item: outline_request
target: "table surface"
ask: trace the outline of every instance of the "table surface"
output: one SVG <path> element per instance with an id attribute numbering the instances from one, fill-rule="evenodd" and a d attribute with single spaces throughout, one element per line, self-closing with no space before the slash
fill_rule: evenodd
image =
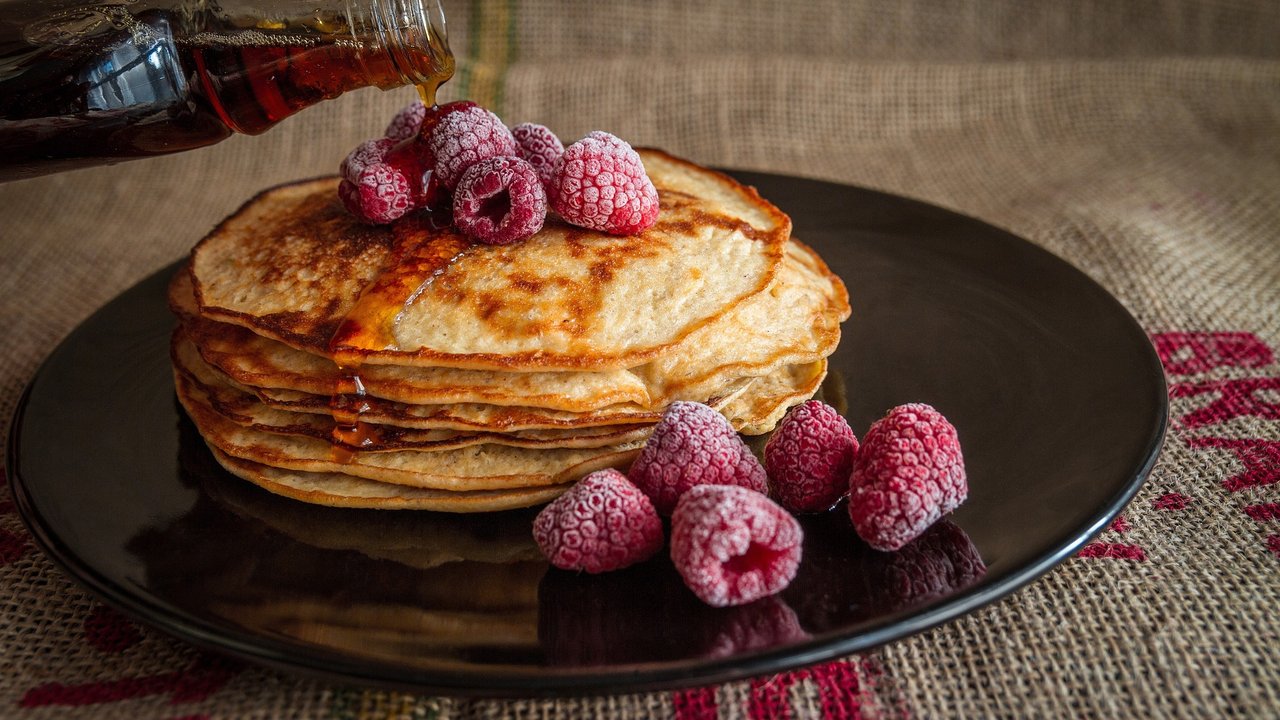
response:
<path id="1" fill-rule="evenodd" d="M 494 700 L 420 696 L 317 681 L 223 660 L 128 621 L 83 592 L 33 547 L 3 490 L 0 505 L 0 716 L 97 718 L 667 716 L 687 717 L 860 716 L 1274 716 L 1280 709 L 1277 603 L 1280 593 L 1280 160 L 1280 10 L 1272 3 L 1162 2 L 1134 10 L 1101 1 L 1032 8 L 1013 2 L 814 4 L 784 12 L 767 3 L 689 5 L 672 1 L 593 8 L 592 23 L 570 23 L 568 3 L 446 3 L 461 71 L 445 97 L 469 97 L 496 109 L 508 122 L 541 121 L 569 140 L 597 127 L 710 164 L 838 180 L 914 197 L 976 217 L 1029 239 L 1083 270 L 1119 299 L 1148 332 L 1166 368 L 1171 424 L 1163 454 L 1148 482 L 1116 522 L 1072 559 L 1011 597 L 955 622 L 863 654 L 779 675 L 683 691 L 551 700 Z M 269 184 L 332 172 L 349 147 L 378 132 L 413 92 L 367 90 L 310 109 L 265 134 L 175 156 L 0 185 L 0 322 L 8 330 L 0 352 L 0 431 L 38 364 L 69 331 L 110 298 L 180 255 L 243 200 Z"/>

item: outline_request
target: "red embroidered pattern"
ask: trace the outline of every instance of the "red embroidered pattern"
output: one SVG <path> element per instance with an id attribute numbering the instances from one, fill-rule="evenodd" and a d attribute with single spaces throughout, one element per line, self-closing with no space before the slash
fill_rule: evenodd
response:
<path id="1" fill-rule="evenodd" d="M 1172 375 L 1190 375 L 1204 372 L 1219 367 L 1259 368 L 1271 364 L 1275 358 L 1270 348 L 1252 333 L 1242 332 L 1169 332 L 1152 335 L 1153 343 L 1167 372 Z"/>
<path id="2" fill-rule="evenodd" d="M 1188 430 L 1223 422 L 1239 417 L 1256 417 L 1268 420 L 1280 420 L 1280 403 L 1267 400 L 1262 393 L 1280 391 L 1280 378 L 1263 377 L 1190 383 L 1180 383 L 1172 385 L 1169 390 L 1171 398 L 1191 397 L 1215 393 L 1218 397 L 1203 407 L 1183 415 L 1178 421 Z"/>
<path id="3" fill-rule="evenodd" d="M 1213 437 L 1188 437 L 1186 441 L 1191 448 L 1217 448 L 1229 450 L 1244 466 L 1244 472 L 1223 480 L 1223 487 L 1230 492 L 1236 492 L 1252 488 L 1274 484 L 1280 481 L 1280 441 L 1250 438 L 1244 439 Z"/>
<path id="4" fill-rule="evenodd" d="M 1252 333 L 1166 333 L 1153 336 L 1153 342 L 1169 374 L 1194 374 L 1220 367 L 1254 369 L 1266 367 L 1275 362 L 1275 352 Z M 1170 386 L 1171 399 L 1211 394 L 1215 396 L 1209 403 L 1182 416 L 1179 421 L 1181 431 L 1222 423 L 1238 417 L 1253 417 L 1271 421 L 1280 420 L 1280 402 L 1274 399 L 1280 391 L 1280 376 L 1258 377 L 1176 383 Z M 1243 467 L 1243 471 L 1222 480 L 1222 488 L 1232 493 L 1270 486 L 1280 482 L 1280 441 L 1256 437 L 1229 437 L 1199 435 L 1183 437 L 1189 448 L 1217 449 L 1229 451 Z M 1244 507 L 1245 514 L 1257 521 L 1268 521 L 1280 517 L 1280 504 L 1264 503 Z M 1280 558 L 1280 534 L 1266 537 L 1265 548 Z M 1175 502 L 1165 495 L 1154 506 L 1172 508 Z M 1184 498 L 1179 507 L 1186 507 Z"/>
<path id="5" fill-rule="evenodd" d="M 200 655 L 187 669 L 162 674 L 72 685 L 50 683 L 32 688 L 25 693 L 19 704 L 25 708 L 56 706 L 76 707 L 171 693 L 170 704 L 201 701 L 224 687 L 242 668 L 238 663 L 212 655 Z"/>
<path id="6" fill-rule="evenodd" d="M 31 548 L 29 541 L 24 535 L 19 535 L 6 530 L 0 529 L 0 566 L 8 565 L 21 559 Z"/>
<path id="7" fill-rule="evenodd" d="M 775 718 L 793 717 L 790 702 L 790 690 L 796 683 L 807 680 L 812 682 L 819 694 L 823 720 L 842 720 L 846 718 L 861 718 L 859 698 L 861 690 L 859 679 L 851 662 L 837 661 L 830 663 L 752 680 L 748 713 L 751 720 L 769 720 Z"/>
<path id="8" fill-rule="evenodd" d="M 1244 512 L 1255 521 L 1262 522 L 1280 519 L 1280 503 L 1269 503 L 1253 505 L 1244 508 Z"/>
<path id="9" fill-rule="evenodd" d="M 874 679 L 865 684 L 859 674 L 860 668 L 874 678 L 884 672 L 875 658 L 850 658 L 815 666 L 753 679 L 750 683 L 750 691 L 746 709 L 748 717 L 754 720 L 798 717 L 790 700 L 793 687 L 802 682 L 809 682 L 816 692 L 822 720 L 843 720 L 863 717 L 863 702 L 873 688 Z M 718 714 L 716 687 L 704 687 L 677 691 L 671 694 L 675 720 L 714 720 Z"/>
<path id="10" fill-rule="evenodd" d="M 133 623 L 109 607 L 98 604 L 84 622 L 84 636 L 86 641 L 100 652 L 108 654 L 118 654 L 138 643 L 142 638 L 140 631 Z"/>
<path id="11" fill-rule="evenodd" d="M 1182 494 L 1176 493 L 1167 493 L 1154 500 L 1152 504 L 1153 508 L 1160 510 L 1166 510 L 1173 511 L 1186 509 L 1190 502 L 1190 498 Z"/>
<path id="12" fill-rule="evenodd" d="M 1082 548 L 1076 557 L 1089 558 L 1109 558 L 1142 561 L 1147 559 L 1145 552 L 1141 547 L 1131 544 L 1092 542 Z"/>
<path id="13" fill-rule="evenodd" d="M 672 696 L 675 720 L 715 720 L 718 714 L 717 695 L 716 687 L 712 686 L 676 691 Z"/>

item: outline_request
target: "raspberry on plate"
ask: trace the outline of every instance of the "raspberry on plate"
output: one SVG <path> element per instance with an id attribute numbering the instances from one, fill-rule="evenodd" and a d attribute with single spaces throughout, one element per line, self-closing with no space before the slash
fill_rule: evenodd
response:
<path id="1" fill-rule="evenodd" d="M 545 188 L 550 190 L 556 165 L 564 152 L 564 146 L 557 136 L 548 128 L 542 125 L 533 123 L 523 123 L 512 128 L 511 132 L 517 143 L 519 156 L 533 166 Z"/>
<path id="2" fill-rule="evenodd" d="M 427 113 L 428 109 L 426 105 L 420 101 L 416 101 L 399 110 L 383 133 L 385 137 L 398 141 L 416 137 L 419 133 L 423 120 Z"/>
<path id="3" fill-rule="evenodd" d="M 409 183 L 411 200 L 415 209 L 428 206 L 429 188 L 431 184 L 433 164 L 426 144 L 416 137 L 412 137 L 400 141 L 387 151 L 384 162 L 400 171 Z"/>
<path id="4" fill-rule="evenodd" d="M 599 573 L 623 568 L 645 560 L 657 553 L 663 545 L 662 523 L 649 500 L 617 470 L 607 469 L 589 474 L 563 495 L 544 508 L 535 519 L 533 526 L 534 538 L 542 552 L 555 567 L 568 570 L 584 570 L 589 573 Z"/>
<path id="5" fill-rule="evenodd" d="M 439 119 L 431 133 L 429 147 L 435 159 L 435 173 L 442 185 L 451 191 L 455 188 L 462 176 L 472 165 L 491 157 L 517 155 L 517 145 L 509 130 L 495 114 L 476 105 L 449 112 Z"/>
<path id="6" fill-rule="evenodd" d="M 431 107 L 425 113 L 418 131 L 418 136 L 424 143 L 428 143 L 436 127 L 443 118 L 453 113 L 479 107 L 475 102 L 467 100 L 459 100 Z"/>
<path id="7" fill-rule="evenodd" d="M 389 138 L 377 138 L 364 141 L 351 150 L 341 163 L 339 169 L 339 175 L 344 179 L 353 183 L 358 183 L 361 175 L 368 166 L 379 163 L 383 163 L 388 153 L 398 142 Z"/>
<path id="8" fill-rule="evenodd" d="M 653 225 L 659 213 L 659 197 L 638 154 L 628 143 L 606 132 L 594 131 L 566 148 L 554 172 L 550 194 L 552 207 L 570 224 L 618 235 L 637 233 Z"/>
<path id="9" fill-rule="evenodd" d="M 533 166 L 517 157 L 492 157 L 472 165 L 458 182 L 453 199 L 453 221 L 458 230 L 470 237 L 485 243 L 499 245 L 525 240 L 540 230 L 545 220 L 547 207 L 545 192 Z"/>
<path id="10" fill-rule="evenodd" d="M 858 535 L 872 547 L 881 550 L 896 550 L 918 536 L 942 516 L 953 511 L 967 496 L 968 489 L 962 454 L 956 430 L 938 411 L 926 404 L 908 404 L 893 408 L 867 431 L 854 463 L 850 481 L 849 514 Z"/>
<path id="11" fill-rule="evenodd" d="M 413 208 L 411 185 L 402 173 L 392 166 L 382 162 L 366 165 L 354 180 L 342 179 L 338 189 L 339 196 L 346 208 L 363 221 L 374 224 L 390 223 L 406 214 Z"/>
<path id="12" fill-rule="evenodd" d="M 641 452 L 630 468 L 628 476 L 653 502 L 659 513 L 669 516 L 682 494 L 697 485 L 737 485 L 762 494 L 767 490 L 765 470 L 725 418 L 707 405 L 691 402 L 679 401 L 669 405 Z"/>
<path id="13" fill-rule="evenodd" d="M 792 581 L 800 564 L 803 533 L 797 520 L 784 509 L 760 493 L 737 486 L 701 485 L 691 489 L 681 497 L 672 516 L 670 552 L 674 565 L 688 587 L 707 604 L 718 607 L 744 604 L 781 591 Z"/>
<path id="14" fill-rule="evenodd" d="M 846 420 L 830 406 L 820 401 L 810 400 L 791 410 L 783 419 L 766 444 L 764 451 L 765 467 L 768 475 L 771 496 L 791 512 L 820 512 L 830 509 L 848 492 L 851 469 L 858 442 Z"/>

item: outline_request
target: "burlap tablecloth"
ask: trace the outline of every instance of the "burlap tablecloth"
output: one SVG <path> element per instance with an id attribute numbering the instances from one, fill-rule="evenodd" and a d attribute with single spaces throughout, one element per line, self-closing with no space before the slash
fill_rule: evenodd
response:
<path id="1" fill-rule="evenodd" d="M 0 717 L 234 718 L 531 717 L 586 714 L 613 717 L 923 716 L 1019 717 L 1272 716 L 1280 713 L 1280 483 L 1280 6 L 1271 0 L 1023 3 L 1016 0 L 911 1 L 558 3 L 446 2 L 461 73 L 445 94 L 490 104 L 511 122 L 538 120 L 568 139 L 598 127 L 711 164 L 834 179 L 924 199 L 1008 229 L 1066 258 L 1112 291 L 1149 331 L 1167 366 L 1173 423 L 1163 455 L 1147 484 L 1117 522 L 1082 553 L 1013 596 L 961 620 L 858 657 L 776 676 L 687 691 L 552 701 L 493 701 L 422 697 L 329 684 L 220 661 L 121 618 L 86 595 L 33 547 L 8 502 L 0 507 Z M 37 364 L 74 325 L 130 284 L 174 259 L 255 190 L 274 183 L 333 171 L 348 148 L 381 130 L 391 113 L 414 95 L 361 91 L 305 112 L 269 133 L 178 156 L 0 186 L 0 415 L 5 423 Z"/>

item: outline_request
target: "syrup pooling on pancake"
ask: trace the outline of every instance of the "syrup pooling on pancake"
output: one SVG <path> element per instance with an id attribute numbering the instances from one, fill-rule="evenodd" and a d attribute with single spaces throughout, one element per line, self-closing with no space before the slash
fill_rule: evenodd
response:
<path id="1" fill-rule="evenodd" d="M 368 396 L 412 404 L 480 402 L 498 405 L 517 405 L 571 411 L 596 409 L 622 403 L 651 404 L 644 382 L 627 370 L 587 371 L 541 371 L 514 373 L 452 368 L 381 365 L 361 365 L 360 374 Z M 183 329 L 198 348 L 203 359 L 241 385 L 330 395 L 338 380 L 336 363 L 323 356 L 300 351 L 239 326 L 199 317 L 187 272 L 178 272 L 169 291 L 169 304 L 183 320 Z"/>
<path id="2" fill-rule="evenodd" d="M 335 456 L 347 463 L 351 458 L 349 448 L 363 448 L 385 444 L 380 428 L 364 421 L 361 416 L 369 410 L 367 391 L 362 374 L 363 355 L 349 348 L 389 349 L 394 347 L 394 324 L 407 305 L 421 288 L 473 245 L 468 239 L 436 224 L 433 215 L 420 213 L 392 226 L 394 244 L 386 265 L 371 283 L 364 288 L 331 337 L 327 349 L 336 366 L 336 376 L 331 402 Z"/>
<path id="3" fill-rule="evenodd" d="M 715 322 L 697 330 L 661 358 L 629 370 L 565 372 L 498 373 L 494 371 L 364 365 L 360 372 L 369 396 L 412 404 L 434 404 L 472 401 L 500 405 L 519 405 L 581 412 L 626 402 L 657 409 L 674 400 L 707 401 L 729 380 L 737 377 L 769 374 L 781 366 L 809 362 L 831 353 L 839 339 L 839 323 L 850 313 L 844 288 L 810 249 L 793 240 L 775 283 L 765 292 L 752 297 Z M 243 385 L 327 395 L 333 387 L 334 364 L 324 358 L 297 351 L 236 326 L 197 319 L 186 323 L 204 359 Z"/>
<path id="4" fill-rule="evenodd" d="M 646 168 L 668 203 L 658 224 L 634 236 L 615 237 L 550 221 L 538 235 L 516 246 L 468 248 L 415 290 L 394 324 L 395 345 L 390 350 L 366 339 L 337 345 L 347 361 L 358 355 L 364 363 L 482 368 L 506 371 L 630 368 L 667 351 L 683 338 L 769 285 L 777 271 L 789 232 L 789 219 L 751 190 L 727 178 L 656 151 L 642 152 Z M 327 355 L 330 341 L 364 289 L 392 264 L 395 242 L 390 229 L 365 227 L 343 212 L 333 197 L 334 180 L 320 180 L 268 191 L 201 241 L 192 254 L 192 274 L 202 317 L 239 324 L 303 350 Z M 302 213 L 319 213 L 325 222 L 303 217 L 295 226 L 286 219 Z M 340 262 L 345 257 L 355 261 L 349 269 Z"/>
<path id="5" fill-rule="evenodd" d="M 175 337 L 172 350 L 179 394 L 202 396 L 209 408 L 224 418 L 246 427 L 277 434 L 305 436 L 341 444 L 342 437 L 334 433 L 334 421 L 329 414 L 293 412 L 273 408 L 263 403 L 253 394 L 236 387 L 203 362 L 191 343 L 179 332 Z M 377 426 L 376 438 L 358 445 L 343 445 L 345 450 L 383 451 L 408 449 L 423 450 L 451 449 L 486 443 L 533 448 L 548 447 L 600 447 L 645 439 L 652 427 L 646 424 L 629 424 L 566 429 L 528 430 L 505 433 L 482 430 L 416 429 L 385 425 Z"/>
<path id="6" fill-rule="evenodd" d="M 815 393 L 850 307 L 843 286 L 810 249 L 789 239 L 790 221 L 753 191 L 723 176 L 655 151 L 643 151 L 644 164 L 659 191 L 662 212 L 656 224 L 631 236 L 613 236 L 569 226 L 553 215 L 539 233 L 517 246 L 476 246 L 430 216 L 409 216 L 386 228 L 365 227 L 335 208 L 332 180 L 307 181 L 265 192 L 223 223 L 194 249 L 189 267 L 170 287 L 170 303 L 180 320 L 173 344 L 175 384 L 179 400 L 223 468 L 277 494 L 319 504 L 474 512 L 541 503 L 587 472 L 607 466 L 625 468 L 667 406 L 677 399 L 706 403 L 744 434 L 767 433 L 790 407 Z"/>

